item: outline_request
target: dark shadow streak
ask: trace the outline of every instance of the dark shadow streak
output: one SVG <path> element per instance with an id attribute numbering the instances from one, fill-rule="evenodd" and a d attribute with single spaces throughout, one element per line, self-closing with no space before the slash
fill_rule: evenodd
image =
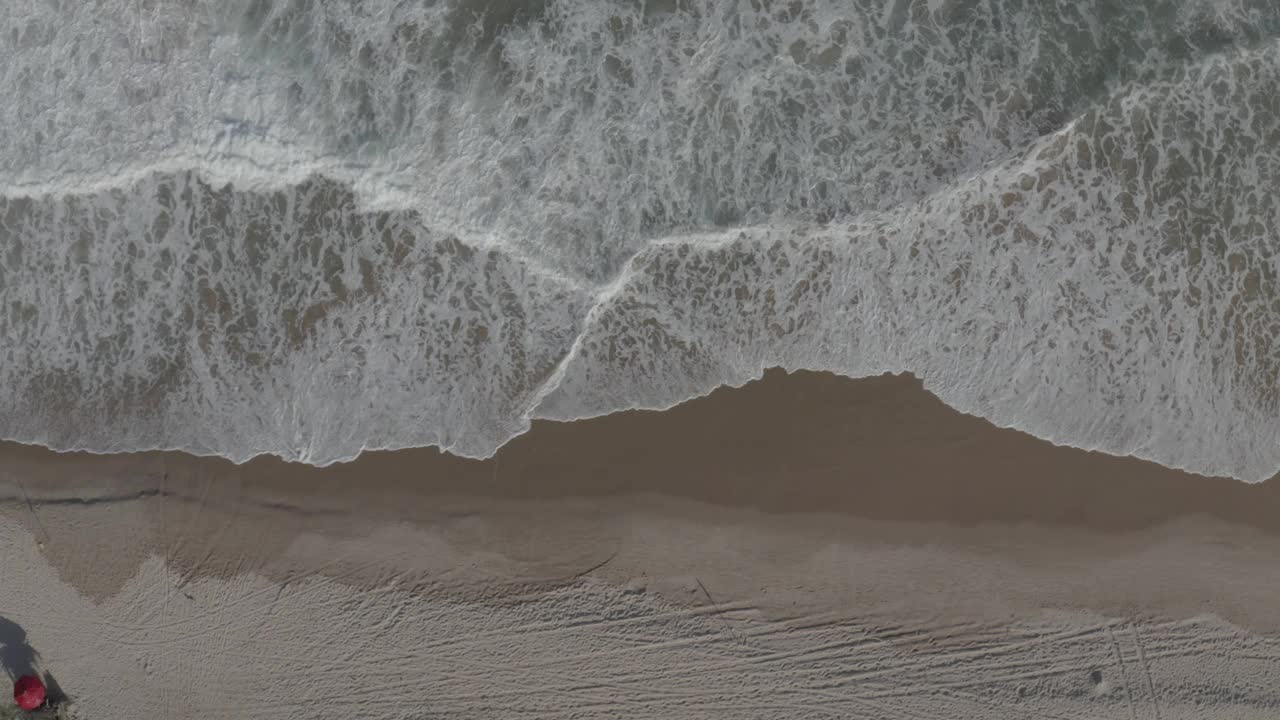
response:
<path id="1" fill-rule="evenodd" d="M 132 502 L 152 498 L 162 498 L 191 503 L 199 503 L 203 501 L 193 496 L 157 488 L 153 488 L 130 493 L 85 497 L 76 496 L 62 497 L 32 498 L 12 495 L 0 497 L 0 504 L 10 503 L 25 504 L 38 507 L 55 506 L 88 507 Z M 246 503 L 261 509 L 285 512 L 304 517 L 340 516 L 349 515 L 348 511 L 329 509 L 310 509 L 287 503 L 271 501 L 250 501 Z"/>

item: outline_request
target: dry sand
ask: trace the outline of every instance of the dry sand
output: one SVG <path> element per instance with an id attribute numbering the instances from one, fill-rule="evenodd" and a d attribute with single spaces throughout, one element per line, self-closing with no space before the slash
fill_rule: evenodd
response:
<path id="1" fill-rule="evenodd" d="M 101 457 L 0 445 L 0 615 L 23 630 L 30 647 L 90 718 L 1055 718 L 1280 718 L 1280 479 L 1254 486 L 1056 446 L 949 410 L 908 376 L 847 380 L 821 374 L 770 372 L 764 380 L 658 413 L 633 412 L 569 424 L 541 423 L 484 463 L 424 450 L 369 454 L 353 463 L 319 470 L 263 458 L 241 466 L 169 452 Z"/>

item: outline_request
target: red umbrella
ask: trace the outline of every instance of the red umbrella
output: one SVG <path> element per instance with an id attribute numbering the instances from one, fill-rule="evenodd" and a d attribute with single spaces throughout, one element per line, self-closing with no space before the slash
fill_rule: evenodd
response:
<path id="1" fill-rule="evenodd" d="M 14 699 L 23 710 L 37 710 L 46 700 L 46 689 L 41 680 L 34 676 L 26 675 L 17 680 L 14 687 Z"/>

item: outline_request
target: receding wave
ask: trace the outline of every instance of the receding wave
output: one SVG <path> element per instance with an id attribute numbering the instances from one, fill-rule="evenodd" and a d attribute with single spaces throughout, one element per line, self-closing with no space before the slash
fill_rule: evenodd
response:
<path id="1" fill-rule="evenodd" d="M 241 461 L 262 452 L 322 465 L 371 449 L 434 445 L 468 456 L 486 456 L 538 418 L 573 419 L 636 407 L 662 408 L 777 367 L 827 370 L 851 376 L 910 371 L 951 406 L 1062 443 L 1255 482 L 1280 470 L 1280 7 L 1270 0 L 927 0 L 404 2 L 388 0 L 105 1 L 94 3 L 25 3 L 0 12 L 0 89 L 0 436 L 59 448 L 111 452 L 169 447 Z"/>

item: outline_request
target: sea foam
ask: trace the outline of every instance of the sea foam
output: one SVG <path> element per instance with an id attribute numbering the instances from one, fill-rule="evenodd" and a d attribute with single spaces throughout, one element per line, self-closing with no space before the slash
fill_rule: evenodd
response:
<path id="1" fill-rule="evenodd" d="M 659 408 L 757 377 L 768 366 L 827 370 L 854 377 L 910 371 L 951 406 L 1058 442 L 1256 482 L 1280 469 L 1280 7 L 1268 0 L 1106 2 L 926 0 L 835 2 L 553 0 L 545 3 L 405 3 L 388 0 L 116 1 L 8 4 L 0 16 L 0 89 L 0 433 L 3 438 L 100 452 L 170 448 L 243 460 L 263 452 L 322 465 L 371 449 L 435 445 L 466 456 L 487 456 L 538 418 L 577 419 L 629 408 Z"/>

